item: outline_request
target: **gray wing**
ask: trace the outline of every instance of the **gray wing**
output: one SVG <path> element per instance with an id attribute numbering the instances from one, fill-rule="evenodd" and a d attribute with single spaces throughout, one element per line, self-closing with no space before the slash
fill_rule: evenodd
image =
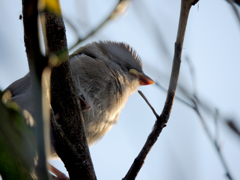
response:
<path id="1" fill-rule="evenodd" d="M 30 89 L 31 85 L 31 82 L 30 73 L 29 73 L 22 78 L 14 82 L 5 89 L 5 91 L 9 90 L 11 93 L 13 98 L 14 97 L 18 95 L 21 94 L 27 90 Z"/>
<path id="2" fill-rule="evenodd" d="M 22 78 L 14 82 L 10 85 L 3 91 L 5 91 L 9 90 L 10 91 L 12 96 L 10 100 L 12 100 L 16 102 L 20 107 L 22 110 L 26 109 L 32 114 L 33 114 L 32 101 L 31 83 L 31 78 L 29 73 Z"/>

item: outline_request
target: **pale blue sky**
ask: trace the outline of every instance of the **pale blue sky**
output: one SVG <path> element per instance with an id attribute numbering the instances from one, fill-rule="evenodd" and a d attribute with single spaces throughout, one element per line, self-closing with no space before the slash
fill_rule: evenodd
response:
<path id="1" fill-rule="evenodd" d="M 195 68 L 197 90 L 201 99 L 219 109 L 221 114 L 234 116 L 240 119 L 240 79 L 240 45 L 240 25 L 230 6 L 223 0 L 201 0 L 191 10 L 183 47 L 182 64 L 179 83 L 189 86 L 188 90 L 192 92 L 189 70 L 185 60 L 186 55 L 190 58 Z M 213 146 L 209 141 L 197 116 L 193 111 L 176 100 L 168 125 L 161 134 L 159 139 L 149 154 L 145 163 L 137 178 L 139 180 L 177 179 L 182 180 L 210 180 L 214 179 L 225 180 L 224 171 Z M 95 35 L 83 43 L 100 40 L 110 40 L 127 42 L 134 47 L 142 58 L 145 72 L 155 80 L 167 86 L 162 75 L 167 77 L 170 73 L 180 9 L 180 1 L 172 0 L 165 1 L 149 0 L 135 1 L 124 16 L 109 23 Z M 99 142 L 90 149 L 94 165 L 98 179 L 110 180 L 123 178 L 146 139 L 153 126 L 155 119 L 152 113 L 140 96 L 136 92 L 129 100 L 121 114 L 118 124 Z M 28 71 L 28 67 L 24 48 L 22 22 L 17 18 L 21 13 L 21 2 L 16 0 L 0 1 L 0 20 L 1 24 L 0 31 L 0 50 L 1 58 L 0 74 L 1 78 L 0 88 L 4 89 L 12 82 L 25 75 Z M 95 0 L 90 1 L 62 0 L 63 13 L 79 27 L 81 36 L 86 34 L 91 28 L 96 26 L 111 10 L 117 1 L 104 0 L 100 2 Z M 240 140 L 233 136 L 229 130 L 220 124 L 219 129 L 221 134 L 219 139 L 223 154 L 235 180 L 240 179 Z M 160 113 L 167 95 L 155 86 L 147 86 L 140 88 L 158 112 Z M 69 46 L 74 42 L 74 37 L 67 26 L 67 34 Z M 168 52 L 161 48 L 159 36 L 156 32 L 160 32 Z M 210 127 L 214 133 L 213 118 L 205 116 Z M 151 13 L 152 21 L 147 15 L 147 11 Z"/>

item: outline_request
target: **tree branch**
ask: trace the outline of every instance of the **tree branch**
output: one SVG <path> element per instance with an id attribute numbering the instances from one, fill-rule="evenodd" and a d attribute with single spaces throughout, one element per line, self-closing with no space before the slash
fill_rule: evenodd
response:
<path id="1" fill-rule="evenodd" d="M 188 18 L 191 6 L 196 4 L 199 0 L 182 0 L 181 5 L 180 17 L 178 29 L 177 38 L 175 45 L 175 52 L 173 62 L 171 77 L 168 90 L 167 98 L 162 112 L 160 116 L 156 121 L 154 127 L 141 151 L 137 157 L 134 161 L 130 169 L 127 174 L 123 179 L 124 180 L 130 180 L 135 179 L 142 166 L 147 155 L 158 138 L 163 129 L 168 121 L 171 111 L 175 96 L 177 85 L 180 68 L 181 60 L 182 47 Z"/>
<path id="2" fill-rule="evenodd" d="M 83 123 L 83 118 L 79 100 L 75 92 L 75 87 L 73 83 L 69 67 L 68 56 L 67 43 L 64 23 L 61 14 L 56 14 L 47 10 L 45 13 L 46 29 L 46 35 L 48 54 L 51 56 L 58 57 L 58 62 L 54 64 L 59 64 L 63 62 L 59 67 L 53 68 L 52 72 L 51 81 L 51 104 L 55 114 L 59 117 L 57 121 L 58 125 L 56 125 L 56 120 L 55 122 L 52 118 L 51 122 L 53 129 L 53 141 L 54 147 L 57 153 L 64 163 L 69 173 L 70 179 L 79 179 L 79 177 L 84 180 L 92 180 L 96 179 L 96 178 L 88 147 Z M 58 4 L 59 8 L 60 10 L 60 4 Z"/>
<path id="3" fill-rule="evenodd" d="M 157 113 L 150 103 L 149 102 L 148 100 L 143 93 L 139 90 L 138 91 L 138 92 L 142 97 L 148 105 L 157 119 L 159 118 L 158 114 Z"/>
<path id="4" fill-rule="evenodd" d="M 189 97 L 194 105 L 195 106 L 191 107 L 196 113 L 198 116 L 209 139 L 213 145 L 215 149 L 216 150 L 220 160 L 226 172 L 226 175 L 229 180 L 231 180 L 233 179 L 226 162 L 224 158 L 218 143 L 218 138 L 219 134 L 218 129 L 218 123 L 219 113 L 217 109 L 215 109 L 213 113 L 215 124 L 215 137 L 212 135 L 210 130 L 208 126 L 207 125 L 206 121 L 201 114 L 199 108 L 200 105 L 201 107 L 201 103 L 198 97 L 196 89 L 196 82 L 194 74 L 194 69 L 192 64 L 189 58 L 186 58 L 188 66 L 190 71 L 192 82 L 193 88 L 194 90 L 192 96 L 193 97 Z M 184 92 L 183 87 L 182 88 L 182 92 Z M 184 94 L 187 95 L 187 93 Z"/>
<path id="5" fill-rule="evenodd" d="M 115 18 L 121 14 L 123 14 L 126 10 L 129 5 L 132 1 L 133 0 L 119 0 L 118 4 L 117 5 L 107 18 L 103 21 L 94 29 L 90 32 L 84 37 L 83 38 L 79 37 L 78 38 L 77 42 L 69 49 L 70 51 L 80 44 L 82 42 L 89 38 L 89 37 L 93 35 L 98 31 L 110 20 L 114 18 Z M 74 28 L 73 30 L 75 31 Z"/>
<path id="6" fill-rule="evenodd" d="M 236 1 L 231 0 L 227 0 L 227 2 L 231 5 L 234 12 L 237 18 L 239 23 L 240 23 L 240 16 L 237 8 L 236 8 L 234 3 L 235 3 L 239 5 L 240 5 L 240 1 L 238 0 L 237 1 L 235 0 Z"/>
<path id="7" fill-rule="evenodd" d="M 22 0 L 23 16 L 24 34 L 24 38 L 26 50 L 30 71 L 32 83 L 33 99 L 33 104 L 35 112 L 34 121 L 35 119 L 36 125 L 35 132 L 37 144 L 38 159 L 38 163 L 36 169 L 38 179 L 49 179 L 48 170 L 47 170 L 45 145 L 49 137 L 50 132 L 46 132 L 47 128 L 45 130 L 43 122 L 42 95 L 41 84 L 43 70 L 48 63 L 48 59 L 42 56 L 39 45 L 38 22 L 37 23 L 38 17 L 38 12 L 37 8 L 38 2 L 37 0 Z"/>
<path id="8" fill-rule="evenodd" d="M 218 143 L 218 134 L 219 136 L 218 127 L 218 119 L 219 113 L 217 109 L 215 109 L 214 117 L 216 132 L 215 138 L 211 133 L 210 130 L 205 120 L 201 114 L 199 109 L 199 105 L 201 104 L 197 95 L 196 87 L 194 77 L 194 70 L 190 61 L 190 59 L 188 59 L 188 67 L 189 65 L 192 81 L 192 83 L 194 87 L 193 98 L 191 98 L 192 103 L 194 104 L 193 109 L 197 114 L 199 118 L 202 123 L 204 129 L 207 135 L 207 136 L 213 145 L 215 149 L 216 150 L 220 160 L 226 172 L 226 176 L 229 180 L 233 180 L 232 176 L 230 173 L 229 169 L 225 160 L 225 158 L 224 158 Z"/>

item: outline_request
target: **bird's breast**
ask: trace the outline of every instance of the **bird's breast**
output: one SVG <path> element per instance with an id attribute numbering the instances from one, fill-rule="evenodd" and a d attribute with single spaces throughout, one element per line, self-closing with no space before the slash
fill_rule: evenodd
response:
<path id="1" fill-rule="evenodd" d="M 91 109 L 88 111 L 84 112 L 84 116 L 85 128 L 88 141 L 89 145 L 93 144 L 100 139 L 111 129 L 113 125 L 117 123 L 119 115 L 126 103 L 128 98 L 128 95 L 123 93 L 125 92 L 122 89 L 118 91 L 113 91 L 112 89 L 106 88 L 104 92 L 98 92 L 98 94 L 88 96 L 86 99 L 91 105 Z"/>

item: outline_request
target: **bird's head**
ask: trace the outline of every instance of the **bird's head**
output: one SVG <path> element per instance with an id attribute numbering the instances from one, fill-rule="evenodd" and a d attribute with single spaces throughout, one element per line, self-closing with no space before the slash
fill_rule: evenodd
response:
<path id="1" fill-rule="evenodd" d="M 142 69 L 142 62 L 140 58 L 137 54 L 135 50 L 127 44 L 123 43 L 119 43 L 110 41 L 99 41 L 101 42 L 97 42 L 91 43 L 81 48 L 76 52 L 73 54 L 77 54 L 82 53 L 92 58 L 97 59 L 106 60 L 105 62 L 112 60 L 109 62 L 117 66 L 124 72 L 126 73 L 127 77 L 128 77 L 132 79 L 138 80 L 140 86 L 141 85 L 149 85 L 154 84 L 154 82 L 151 78 L 144 74 L 144 73 Z"/>

